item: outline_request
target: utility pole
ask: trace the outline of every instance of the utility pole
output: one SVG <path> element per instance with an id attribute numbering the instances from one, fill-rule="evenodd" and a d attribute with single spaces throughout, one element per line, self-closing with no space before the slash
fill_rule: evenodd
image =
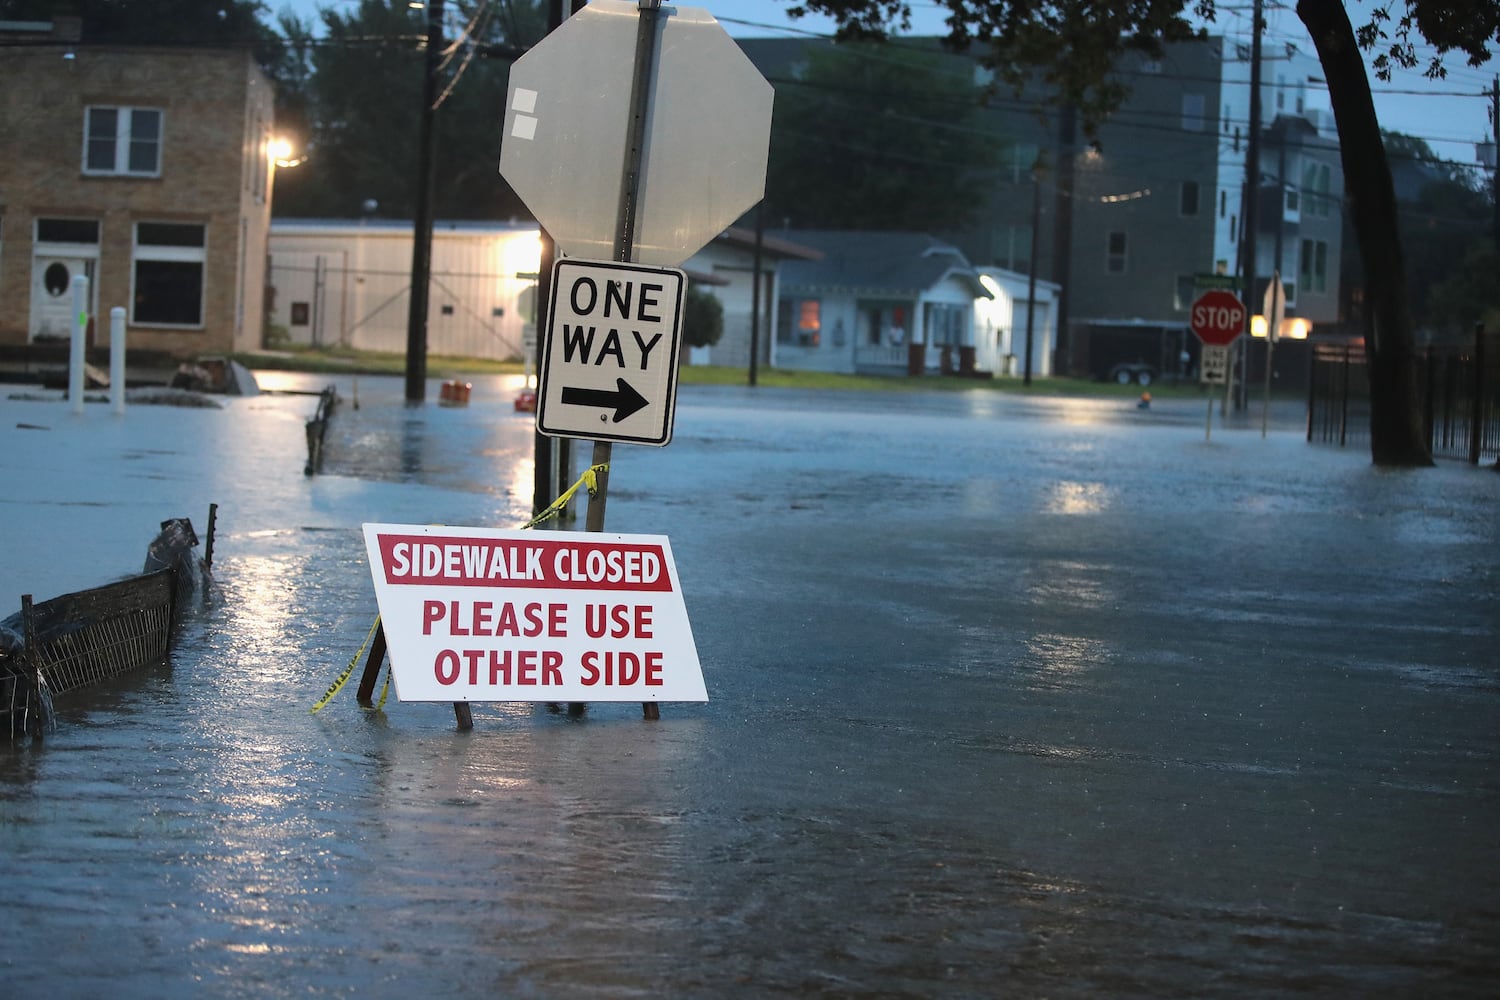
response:
<path id="1" fill-rule="evenodd" d="M 567 486 L 561 482 L 571 474 L 571 442 L 566 439 L 554 439 L 534 430 L 533 514 L 540 514 Z M 548 355 L 547 332 L 549 324 L 552 270 L 556 257 L 555 241 L 547 231 L 539 226 L 540 253 L 538 270 L 536 334 L 538 371 L 541 359 Z M 560 27 L 568 13 L 566 0 L 551 0 L 548 4 L 548 34 Z"/>
<path id="2" fill-rule="evenodd" d="M 443 0 L 427 0 L 428 27 L 419 138 L 417 193 L 414 223 L 405 374 L 405 399 L 408 404 L 422 403 L 425 399 L 428 318 L 435 160 L 434 122 L 442 44 Z"/>
<path id="3" fill-rule="evenodd" d="M 1491 114 L 1492 136 L 1494 155 L 1490 164 L 1492 172 L 1493 220 L 1493 236 L 1496 252 L 1500 255 L 1500 75 L 1497 75 L 1492 83 L 1491 98 Z"/>
<path id="4" fill-rule="evenodd" d="M 1245 345 L 1248 340 L 1251 306 L 1256 287 L 1258 212 L 1258 191 L 1260 183 L 1260 150 L 1262 119 L 1261 96 L 1261 72 L 1262 36 L 1264 29 L 1263 0 L 1254 0 L 1253 9 L 1250 79 L 1250 114 L 1248 132 L 1245 190 L 1242 223 L 1242 242 L 1244 257 L 1242 263 L 1242 296 L 1246 305 L 1245 336 L 1240 339 L 1236 352 L 1239 364 L 1239 393 L 1233 393 L 1236 385 L 1232 364 L 1226 392 L 1236 396 L 1235 409 L 1243 409 L 1246 405 L 1246 360 L 1248 356 Z"/>
<path id="5" fill-rule="evenodd" d="M 1053 228 L 1053 262 L 1051 279 L 1060 285 L 1055 319 L 1057 331 L 1056 353 L 1052 370 L 1054 374 L 1071 374 L 1072 346 L 1070 332 L 1071 246 L 1077 127 L 1077 107 L 1069 101 L 1061 110 L 1058 123 L 1058 157 Z"/>
<path id="6" fill-rule="evenodd" d="M 1044 153 L 1039 151 L 1032 168 L 1033 198 L 1031 228 L 1031 249 L 1028 274 L 1028 295 L 1023 376 L 1023 385 L 1028 386 L 1032 385 L 1034 329 L 1034 320 L 1036 308 L 1036 293 L 1040 220 L 1041 189 L 1042 177 L 1045 170 Z"/>

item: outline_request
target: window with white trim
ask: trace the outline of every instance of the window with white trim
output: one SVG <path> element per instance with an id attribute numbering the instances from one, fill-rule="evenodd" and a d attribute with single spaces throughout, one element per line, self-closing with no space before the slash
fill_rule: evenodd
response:
<path id="1" fill-rule="evenodd" d="M 132 253 L 132 324 L 189 328 L 202 328 L 204 324 L 204 303 L 206 248 L 206 225 L 199 223 L 137 222 L 134 226 Z"/>
<path id="2" fill-rule="evenodd" d="M 1328 268 L 1328 243 L 1324 241 L 1302 240 L 1301 247 L 1298 284 L 1312 293 L 1323 293 L 1327 291 Z"/>
<path id="3" fill-rule="evenodd" d="M 91 175 L 118 175 L 153 177 L 160 176 L 163 124 L 164 113 L 160 109 L 104 106 L 91 106 L 86 109 L 83 161 L 83 173 Z"/>
<path id="4" fill-rule="evenodd" d="M 780 343 L 805 347 L 819 347 L 821 339 L 821 301 L 817 299 L 784 299 L 779 302 L 777 338 Z"/>
<path id="5" fill-rule="evenodd" d="M 1302 165 L 1302 187 L 1305 203 L 1305 212 L 1311 216 L 1326 217 L 1332 215 L 1331 178 L 1330 165 L 1306 158 Z"/>

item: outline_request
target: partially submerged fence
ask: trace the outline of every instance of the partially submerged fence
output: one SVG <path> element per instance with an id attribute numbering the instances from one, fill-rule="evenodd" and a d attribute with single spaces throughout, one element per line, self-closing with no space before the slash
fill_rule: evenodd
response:
<path id="1" fill-rule="evenodd" d="M 1457 459 L 1474 464 L 1500 461 L 1500 338 L 1479 328 L 1469 346 L 1429 346 L 1420 358 L 1424 416 L 1434 457 Z M 1362 342 L 1338 344 L 1322 343 L 1313 346 L 1309 384 L 1307 441 L 1346 446 L 1369 445 L 1370 391 L 1366 355 Z"/>

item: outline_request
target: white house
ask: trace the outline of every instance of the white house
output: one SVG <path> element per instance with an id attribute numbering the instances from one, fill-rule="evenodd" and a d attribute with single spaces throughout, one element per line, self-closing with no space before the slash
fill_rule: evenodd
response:
<path id="1" fill-rule="evenodd" d="M 782 232 L 784 238 L 823 252 L 820 260 L 789 260 L 782 266 L 774 364 L 783 368 L 855 373 L 920 374 L 932 371 L 966 375 L 992 375 L 1004 368 L 1005 356 L 1014 352 L 1015 311 L 1025 299 L 1025 277 L 1000 269 L 976 270 L 958 249 L 924 233 L 838 230 L 799 230 Z M 1056 285 L 1038 286 L 1038 301 L 1048 306 L 1043 329 L 1050 332 Z M 1024 310 L 1020 329 L 1024 338 Z"/>
<path id="2" fill-rule="evenodd" d="M 1036 281 L 1034 300 L 1029 299 L 1029 276 L 997 267 L 982 266 L 977 269 L 981 282 L 992 295 L 989 299 L 976 299 L 974 324 L 975 364 L 977 369 L 999 375 L 1024 375 L 1027 365 L 1028 328 L 1030 332 L 1030 373 L 1034 376 L 1047 376 L 1053 373 L 1053 357 L 1056 346 L 1056 319 L 1060 288 L 1056 283 Z"/>

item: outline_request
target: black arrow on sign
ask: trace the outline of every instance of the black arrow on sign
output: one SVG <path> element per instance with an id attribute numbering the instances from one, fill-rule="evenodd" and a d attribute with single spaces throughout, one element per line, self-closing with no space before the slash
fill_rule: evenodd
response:
<path id="1" fill-rule="evenodd" d="M 634 414 L 648 405 L 648 401 L 623 378 L 617 378 L 617 390 L 564 387 L 561 393 L 561 402 L 566 405 L 575 405 L 613 408 L 615 412 L 612 422 L 617 423 Z"/>

